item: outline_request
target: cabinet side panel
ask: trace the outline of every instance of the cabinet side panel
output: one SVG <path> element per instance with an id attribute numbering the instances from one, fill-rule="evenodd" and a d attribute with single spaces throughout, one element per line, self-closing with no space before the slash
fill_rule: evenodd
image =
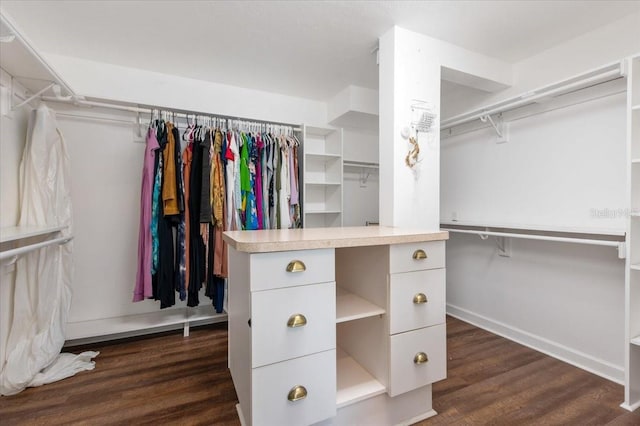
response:
<path id="1" fill-rule="evenodd" d="M 229 366 L 236 391 L 247 426 L 252 425 L 251 400 L 251 329 L 248 323 L 250 316 L 250 295 L 249 291 L 250 279 L 250 259 L 247 253 L 237 251 L 229 245 L 229 274 L 228 297 L 229 312 L 228 316 L 229 336 L 229 352 L 228 357 Z"/>

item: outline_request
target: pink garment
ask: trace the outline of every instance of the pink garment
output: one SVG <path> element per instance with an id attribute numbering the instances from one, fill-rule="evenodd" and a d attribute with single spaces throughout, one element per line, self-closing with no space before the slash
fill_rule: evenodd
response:
<path id="1" fill-rule="evenodd" d="M 265 146 L 259 134 L 256 136 L 257 150 L 258 154 L 255 166 L 256 167 L 255 180 L 256 178 L 255 187 L 255 191 L 257 211 L 257 219 L 258 229 L 264 229 L 263 204 L 263 196 L 262 169 L 261 164 L 262 152 Z"/>
<path id="2" fill-rule="evenodd" d="M 299 204 L 299 194 L 297 184 L 297 177 L 296 179 L 297 172 L 294 168 L 294 154 L 293 156 L 294 151 L 292 147 L 286 148 L 290 151 L 289 154 L 289 166 L 290 174 L 289 172 L 290 182 L 290 200 L 289 205 L 292 206 Z"/>
<path id="3" fill-rule="evenodd" d="M 141 193 L 141 206 L 139 236 L 138 251 L 138 269 L 137 273 L 133 299 L 134 302 L 140 301 L 153 296 L 152 291 L 152 276 L 151 272 L 152 260 L 152 239 L 151 235 L 152 195 L 154 180 L 154 174 L 155 150 L 160 148 L 154 130 L 150 128 L 147 135 L 143 166 Z"/>

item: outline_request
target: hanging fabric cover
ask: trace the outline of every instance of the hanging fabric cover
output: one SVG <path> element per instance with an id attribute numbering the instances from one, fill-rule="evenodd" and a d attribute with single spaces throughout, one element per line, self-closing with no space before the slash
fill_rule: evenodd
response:
<path id="1" fill-rule="evenodd" d="M 93 369 L 96 365 L 90 360 L 99 353 L 90 351 L 77 355 L 60 353 L 65 340 L 65 330 L 71 301 L 72 253 L 72 243 L 45 247 L 28 253 L 17 260 L 12 320 L 7 342 L 6 361 L 0 368 L 0 395 L 13 395 L 31 386 L 38 386 L 71 376 L 80 371 Z M 72 215 L 69 180 L 69 161 L 63 137 L 57 127 L 54 114 L 44 105 L 40 105 L 30 116 L 26 143 L 20 168 L 20 213 L 19 226 L 68 226 L 62 231 L 62 235 L 71 235 Z"/>

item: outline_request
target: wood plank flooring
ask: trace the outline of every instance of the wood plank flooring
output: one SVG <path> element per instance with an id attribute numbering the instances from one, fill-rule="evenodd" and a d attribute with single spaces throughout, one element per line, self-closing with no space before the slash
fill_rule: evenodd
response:
<path id="1" fill-rule="evenodd" d="M 96 369 L 43 387 L 28 389 L 18 395 L 0 398 L 0 425 L 121 425 L 125 424 L 240 425 L 234 408 L 237 400 L 227 365 L 227 340 L 226 323 L 192 329 L 190 337 L 184 339 L 179 331 L 146 338 L 70 348 L 75 353 L 88 349 L 101 351 L 96 360 Z M 434 384 L 434 407 L 440 415 L 417 424 L 421 426 L 440 425 L 640 425 L 640 411 L 630 413 L 618 407 L 623 398 L 623 387 L 453 318 L 448 317 L 448 379 Z"/>

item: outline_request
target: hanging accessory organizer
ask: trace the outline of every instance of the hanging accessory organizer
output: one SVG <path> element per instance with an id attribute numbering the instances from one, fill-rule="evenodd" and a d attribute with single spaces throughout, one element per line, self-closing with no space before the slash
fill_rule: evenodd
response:
<path id="1" fill-rule="evenodd" d="M 416 165 L 420 162 L 419 156 L 420 152 L 419 138 L 418 137 L 419 132 L 428 133 L 432 131 L 433 124 L 437 116 L 433 111 L 428 102 L 414 99 L 411 105 L 411 131 L 407 128 L 403 129 L 402 134 L 403 138 L 408 139 L 410 145 L 409 150 L 405 158 L 405 163 L 410 169 L 414 169 Z M 411 132 L 415 134 L 415 136 L 411 136 Z"/>

